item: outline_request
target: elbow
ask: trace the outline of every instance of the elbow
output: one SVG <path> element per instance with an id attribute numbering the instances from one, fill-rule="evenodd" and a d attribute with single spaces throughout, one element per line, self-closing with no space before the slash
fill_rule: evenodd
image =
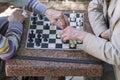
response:
<path id="1" fill-rule="evenodd" d="M 9 41 L 9 49 L 8 49 L 6 53 L 5 51 L 5 53 L 0 55 L 0 58 L 3 60 L 7 60 L 13 57 L 16 51 L 16 47 L 14 46 L 14 42 L 13 42 L 9 40 L 8 43 Z"/>

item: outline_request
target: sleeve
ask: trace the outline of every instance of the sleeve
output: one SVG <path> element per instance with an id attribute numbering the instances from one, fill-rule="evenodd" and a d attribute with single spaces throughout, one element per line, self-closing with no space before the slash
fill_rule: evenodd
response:
<path id="1" fill-rule="evenodd" d="M 47 9 L 47 7 L 43 4 L 39 2 L 41 1 L 33 0 L 28 0 L 28 2 L 26 6 L 26 8 L 27 10 L 35 12 L 35 13 L 44 15 L 44 13 Z"/>
<path id="2" fill-rule="evenodd" d="M 108 41 L 104 39 L 100 38 L 89 33 L 87 35 L 83 41 L 83 50 L 90 54 L 91 55 L 97 58 L 99 58 L 99 59 L 111 64 L 118 66 L 120 65 L 120 19 L 119 21 L 116 25 L 111 38 L 111 41 Z"/>
<path id="3" fill-rule="evenodd" d="M 17 49 L 18 49 L 19 44 L 23 30 L 23 26 L 20 22 L 14 21 L 13 22 L 9 22 L 9 25 L 5 36 L 2 36 L 0 33 L 0 57 L 2 60 L 6 60 L 10 58 L 15 54 Z"/>
<path id="4" fill-rule="evenodd" d="M 93 30 L 96 35 L 97 36 L 98 36 L 103 32 L 108 29 L 107 28 L 106 22 L 104 18 L 103 11 L 103 0 L 93 0 L 89 3 L 88 10 L 88 15 L 91 26 Z"/>

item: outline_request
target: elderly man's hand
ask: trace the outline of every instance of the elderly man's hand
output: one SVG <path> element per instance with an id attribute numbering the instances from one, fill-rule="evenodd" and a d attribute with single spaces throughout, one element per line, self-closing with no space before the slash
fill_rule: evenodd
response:
<path id="1" fill-rule="evenodd" d="M 61 11 L 57 11 L 52 9 L 47 9 L 45 12 L 46 17 L 50 20 L 51 24 L 56 25 L 56 26 L 61 28 L 62 29 L 63 29 L 68 26 L 69 26 L 69 22 L 67 16 L 64 15 Z"/>
<path id="2" fill-rule="evenodd" d="M 11 16 L 8 17 L 8 21 L 10 22 L 13 21 L 17 21 L 21 23 L 23 23 L 24 19 L 23 14 L 22 16 L 22 11 L 19 11 L 17 10 L 13 12 Z"/>
<path id="3" fill-rule="evenodd" d="M 87 34 L 87 32 L 80 30 L 77 29 L 70 26 L 68 26 L 68 27 L 64 29 L 61 35 L 62 42 L 63 40 L 64 42 L 68 40 L 74 40 L 83 41 Z"/>

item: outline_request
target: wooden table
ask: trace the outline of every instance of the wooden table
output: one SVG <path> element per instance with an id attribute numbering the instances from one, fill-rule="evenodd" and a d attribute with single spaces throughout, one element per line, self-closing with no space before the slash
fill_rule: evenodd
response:
<path id="1" fill-rule="evenodd" d="M 101 61 L 89 55 L 83 51 L 82 50 L 78 51 L 74 51 L 56 50 L 40 50 L 26 49 L 25 46 L 26 39 L 28 27 L 28 23 L 29 21 L 30 20 L 26 19 L 24 25 L 24 31 L 22 37 L 22 38 L 19 49 L 18 50 L 16 56 L 11 59 L 7 60 L 5 66 L 6 75 L 9 76 L 81 76 L 92 77 L 101 76 L 102 74 L 103 69 L 101 64 L 100 63 Z M 81 11 L 85 13 L 85 30 L 89 32 L 92 32 L 88 21 L 87 14 L 85 11 Z M 48 61 L 40 61 L 39 59 L 40 57 L 44 57 L 46 59 L 52 58 L 53 59 L 57 59 L 59 58 L 61 60 L 55 61 L 54 60 Z M 66 62 L 62 61 L 62 59 L 69 60 Z M 80 62 L 81 60 L 85 62 L 85 63 L 81 63 Z M 76 61 L 70 62 L 68 62 L 72 60 L 71 59 Z M 86 63 L 86 62 L 88 62 L 90 63 Z M 76 62 L 77 60 L 78 62 Z M 19 58 L 21 59 L 18 59 Z"/>

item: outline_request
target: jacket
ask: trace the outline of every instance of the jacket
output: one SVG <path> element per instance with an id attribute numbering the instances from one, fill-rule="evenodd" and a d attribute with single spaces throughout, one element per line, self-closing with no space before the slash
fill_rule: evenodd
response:
<path id="1" fill-rule="evenodd" d="M 120 11 L 119 7 L 120 3 L 120 0 L 92 0 L 89 5 L 88 10 L 89 20 L 92 28 L 95 34 L 95 35 L 88 33 L 84 40 L 83 41 L 83 50 L 90 54 L 91 55 L 97 58 L 113 65 L 114 65 L 114 69 L 116 78 L 118 80 L 120 80 L 120 75 L 119 77 L 120 73 L 120 13 L 119 15 Z M 99 35 L 104 31 L 108 29 L 109 27 L 110 29 L 110 41 L 100 38 Z"/>

